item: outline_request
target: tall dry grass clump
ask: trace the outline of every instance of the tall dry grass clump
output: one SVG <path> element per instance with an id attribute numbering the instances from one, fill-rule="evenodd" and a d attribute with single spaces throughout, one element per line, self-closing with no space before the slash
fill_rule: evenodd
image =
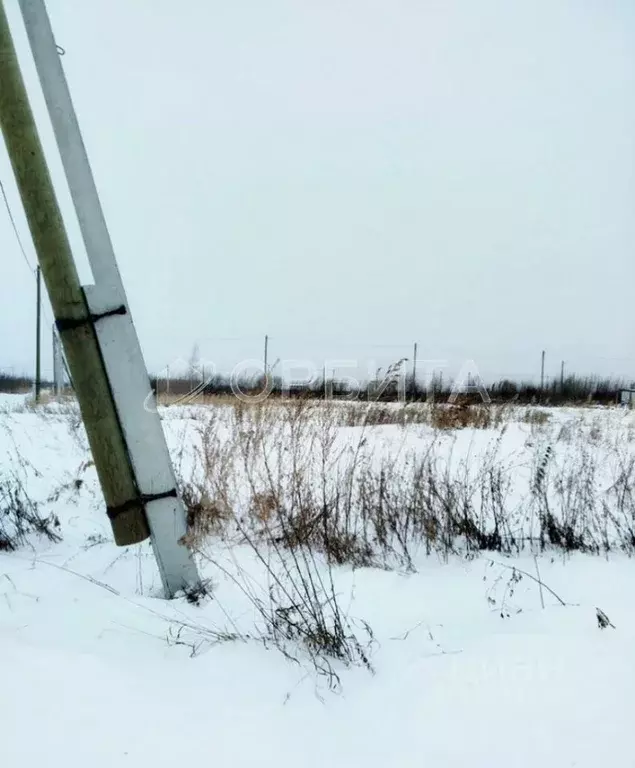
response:
<path id="1" fill-rule="evenodd" d="M 197 433 L 195 473 L 184 486 L 193 521 L 192 530 L 199 538 L 207 532 L 235 541 L 267 542 L 290 552 L 303 548 L 324 558 L 331 565 L 341 565 L 414 568 L 417 555 L 494 550 L 510 553 L 527 548 L 559 548 L 568 551 L 606 551 L 617 547 L 631 552 L 633 524 L 630 487 L 633 469 L 632 454 L 607 440 L 608 431 L 593 423 L 552 424 L 545 412 L 475 405 L 396 407 L 391 404 L 328 404 L 302 399 L 210 410 L 200 422 Z M 476 455 L 456 455 L 452 447 L 458 434 L 488 433 L 487 449 Z M 525 424 L 524 462 L 520 466 L 504 447 L 507 432 L 518 428 Z M 382 428 L 396 425 L 408 428 L 390 433 L 390 451 L 378 448 Z M 409 446 L 410 435 L 418 435 L 416 449 Z M 607 476 L 607 466 L 616 470 L 613 480 Z M 408 420 L 407 412 L 419 414 Z"/>

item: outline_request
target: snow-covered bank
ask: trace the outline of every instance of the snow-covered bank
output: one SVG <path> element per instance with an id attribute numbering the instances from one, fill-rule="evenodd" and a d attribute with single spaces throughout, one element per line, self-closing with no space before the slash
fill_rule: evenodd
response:
<path id="1" fill-rule="evenodd" d="M 5 765 L 27 767 L 53 763 L 66 766 L 170 765 L 212 761 L 220 765 L 418 766 L 427 761 L 434 766 L 627 766 L 632 765 L 630 722 L 635 696 L 634 622 L 631 607 L 635 578 L 631 561 L 577 556 L 567 562 L 539 562 L 543 577 L 563 598 L 580 604 L 562 607 L 547 595 L 543 611 L 536 584 L 521 581 L 508 619 L 486 599 L 492 583 L 509 572 L 480 562 L 425 563 L 418 574 L 408 576 L 378 571 L 341 572 L 338 587 L 355 615 L 363 616 L 375 630 L 374 676 L 361 669 L 343 672 L 343 693 L 329 694 L 320 679 L 259 643 L 230 642 L 207 647 L 203 633 L 176 633 L 177 621 L 188 618 L 205 626 L 219 621 L 216 600 L 199 607 L 166 603 L 136 594 L 140 570 L 137 556 L 120 557 L 105 543 L 75 559 L 50 552 L 45 559 L 129 588 L 119 596 L 74 575 L 21 555 L 1 555 L 0 645 L 3 662 L 3 693 L 0 703 Z M 217 598 L 225 611 L 232 608 L 232 587 L 217 577 Z M 597 603 L 617 627 L 599 630 L 595 615 Z M 190 643 L 204 642 L 193 658 Z"/>
<path id="2" fill-rule="evenodd" d="M 235 579 L 239 573 L 266 592 L 268 575 L 249 547 L 228 537 L 208 540 L 201 566 L 212 585 L 212 597 L 197 605 L 158 600 L 158 578 L 148 546 L 120 550 L 113 545 L 80 427 L 64 409 L 4 413 L 0 433 L 0 451 L 4 476 L 18 479 L 43 512 L 58 516 L 62 542 L 31 539 L 32 546 L 0 554 L 0 651 L 3 662 L 3 692 L 0 698 L 3 764 L 24 768 L 49 764 L 65 766 L 156 766 L 210 762 L 223 766 L 422 766 L 632 766 L 630 717 L 635 701 L 635 620 L 631 606 L 635 580 L 632 560 L 616 551 L 600 556 L 550 551 L 516 556 L 485 552 L 467 557 L 417 554 L 415 573 L 343 566 L 333 569 L 336 595 L 367 643 L 373 672 L 332 662 L 341 682 L 335 693 L 301 653 L 296 664 L 258 637 L 259 617 Z M 184 420 L 176 410 L 165 422 L 168 438 L 181 469 L 194 469 L 195 456 L 187 449 L 198 419 Z M 606 419 L 604 432 L 590 441 L 601 461 L 606 442 L 621 436 L 620 451 L 630 452 L 630 415 L 608 410 L 584 419 Z M 436 437 L 466 458 L 482 455 L 492 435 L 464 432 Z M 523 421 L 507 428 L 515 438 L 501 459 L 510 466 L 522 465 L 525 442 L 544 438 Z M 368 441 L 389 452 L 391 440 L 402 441 L 402 428 L 389 426 L 367 430 Z M 429 436 L 418 426 L 406 438 L 412 444 L 429 445 Z M 578 419 L 579 413 L 553 412 L 562 427 Z M 603 610 L 615 627 L 599 628 L 595 608 Z M 336 439 L 346 440 L 355 432 L 346 426 Z M 372 629 L 372 640 L 364 634 L 362 620 Z M 538 575 L 557 597 L 532 579 Z M 243 639 L 224 639 L 232 631 Z"/>

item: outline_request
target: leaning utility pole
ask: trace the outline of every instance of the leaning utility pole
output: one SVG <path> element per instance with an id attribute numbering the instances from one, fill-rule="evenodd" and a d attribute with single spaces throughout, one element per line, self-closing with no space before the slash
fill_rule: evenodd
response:
<path id="1" fill-rule="evenodd" d="M 0 123 L 63 345 L 117 545 L 135 544 L 150 536 L 166 596 L 200 584 L 191 554 L 181 540 L 186 532 L 184 507 L 177 494 L 175 478 L 156 408 L 143 408 L 152 392 L 90 168 L 43 0 L 19 0 L 24 22 L 96 285 L 82 289 L 21 74 L 4 6 L 0 0 Z"/>
<path id="2" fill-rule="evenodd" d="M 40 402 L 41 382 L 41 269 L 38 263 L 36 270 L 36 332 L 35 355 L 36 357 L 35 366 L 34 400 L 36 404 Z"/>

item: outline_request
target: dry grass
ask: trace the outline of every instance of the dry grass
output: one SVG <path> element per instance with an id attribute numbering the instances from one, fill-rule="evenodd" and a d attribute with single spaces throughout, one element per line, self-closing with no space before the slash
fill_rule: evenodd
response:
<path id="1" fill-rule="evenodd" d="M 208 406 L 212 407 L 224 405 L 229 405 L 234 406 L 237 401 L 236 396 L 231 394 L 211 394 L 211 395 L 200 393 L 192 395 L 187 394 L 183 395 L 169 394 L 162 392 L 157 396 L 157 402 L 159 406 L 168 407 L 185 405 Z"/>
<path id="2" fill-rule="evenodd" d="M 511 407 L 492 404 L 482 404 L 458 403 L 454 404 L 436 403 L 414 403 L 402 404 L 392 403 L 350 403 L 338 404 L 336 413 L 341 424 L 347 426 L 384 426 L 393 424 L 405 426 L 418 424 L 425 425 L 437 430 L 447 431 L 470 428 L 477 429 L 497 429 L 508 420 L 511 412 Z M 328 404 L 322 407 L 329 408 Z"/>
<path id="3" fill-rule="evenodd" d="M 55 516 L 51 515 L 44 517 L 39 512 L 38 505 L 31 500 L 18 476 L 14 475 L 0 477 L 0 551 L 12 551 L 27 544 L 32 534 L 44 537 L 50 541 L 57 541 L 61 540 L 59 533 L 59 521 Z"/>
<path id="4" fill-rule="evenodd" d="M 509 408 L 505 406 L 486 404 L 478 404 L 458 403 L 445 405 L 435 405 L 431 410 L 431 426 L 437 429 L 446 430 L 464 429 L 468 428 L 477 429 L 498 429 L 507 419 Z"/>
<path id="5" fill-rule="evenodd" d="M 524 422 L 532 426 L 543 427 L 551 420 L 551 414 L 547 411 L 543 409 L 531 407 L 527 407 L 524 411 L 523 418 Z"/>
<path id="6" fill-rule="evenodd" d="M 635 458 L 612 438 L 606 422 L 573 420 L 567 430 L 554 424 L 545 412 L 486 406 L 441 407 L 341 404 L 297 400 L 200 412 L 197 423 L 196 476 L 188 480 L 197 488 L 196 515 L 209 515 L 209 524 L 199 524 L 198 531 L 211 531 L 231 541 L 262 541 L 291 550 L 304 549 L 324 555 L 331 564 L 412 568 L 421 549 L 428 554 L 495 550 L 510 553 L 528 547 L 599 552 L 619 548 L 631 552 L 635 546 L 635 507 L 631 490 L 635 477 Z M 427 448 L 376 455 L 371 430 L 387 424 L 427 425 Z M 517 492 L 518 466 L 501 448 L 510 424 L 529 424 L 525 489 L 520 497 Z M 492 431 L 488 449 L 477 457 L 452 458 L 446 450 L 454 432 L 467 429 Z M 607 481 L 608 466 L 613 467 L 613 483 Z M 341 426 L 356 427 L 353 432 L 341 430 Z"/>

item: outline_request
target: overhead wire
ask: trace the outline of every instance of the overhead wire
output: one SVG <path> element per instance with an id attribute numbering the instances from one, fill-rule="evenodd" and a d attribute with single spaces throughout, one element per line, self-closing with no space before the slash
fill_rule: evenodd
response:
<path id="1" fill-rule="evenodd" d="M 2 180 L 0 178 L 0 189 L 9 218 L 21 253 L 27 265 L 31 272 L 35 273 L 36 269 L 32 266 L 24 248 L 11 208 Z"/>
<path id="2" fill-rule="evenodd" d="M 34 276 L 37 274 L 37 268 L 32 266 L 31 262 L 27 254 L 14 217 L 6 192 L 5 186 L 0 178 L 0 190 L 5 206 L 19 250 L 28 268 Z M 41 306 L 44 316 L 50 328 L 53 324 L 53 320 L 48 310 L 46 303 L 42 301 Z"/>

